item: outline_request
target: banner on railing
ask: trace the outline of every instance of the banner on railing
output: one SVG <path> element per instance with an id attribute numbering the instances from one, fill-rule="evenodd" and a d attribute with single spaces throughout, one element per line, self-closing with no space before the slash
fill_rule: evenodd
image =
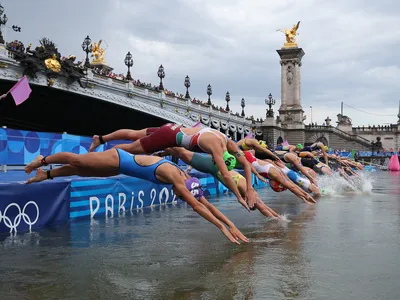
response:
<path id="1" fill-rule="evenodd" d="M 25 185 L 21 183 L 4 183 L 0 184 L 0 233 L 8 232 L 12 233 L 28 231 L 49 225 L 68 222 L 69 186 L 69 182 L 54 182 L 44 182 L 40 184 Z"/>
<path id="2" fill-rule="evenodd" d="M 0 128 L 0 165 L 24 165 L 33 160 L 36 156 L 41 155 L 47 156 L 48 155 L 64 151 L 79 154 L 83 154 L 87 153 L 92 141 L 92 138 L 72 135 L 65 133 L 55 133 L 28 131 Z M 109 149 L 115 145 L 121 143 L 127 143 L 131 141 L 114 141 L 98 147 L 97 151 L 101 151 Z"/>

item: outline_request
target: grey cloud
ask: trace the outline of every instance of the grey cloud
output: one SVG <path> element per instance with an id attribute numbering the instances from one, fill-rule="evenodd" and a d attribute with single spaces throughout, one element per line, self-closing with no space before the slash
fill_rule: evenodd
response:
<path id="1" fill-rule="evenodd" d="M 164 64 L 166 71 L 165 86 L 171 90 L 184 93 L 183 79 L 188 74 L 192 79 L 191 96 L 206 100 L 206 86 L 210 83 L 213 87 L 213 99 L 219 105 L 225 106 L 224 95 L 228 89 L 231 93 L 232 99 L 230 106 L 240 112 L 240 98 L 245 97 L 251 114 L 265 118 L 265 97 L 271 92 L 279 102 L 280 94 L 280 70 L 279 57 L 276 51 L 284 43 L 284 35 L 275 31 L 279 28 L 292 26 L 297 20 L 302 20 L 297 40 L 306 53 L 303 59 L 302 76 L 302 95 L 304 107 L 332 107 L 332 120 L 339 108 L 341 101 L 364 110 L 378 110 L 379 106 L 392 107 L 396 115 L 398 102 L 397 88 L 388 77 L 393 68 L 385 71 L 384 67 L 399 66 L 394 58 L 400 45 L 400 30 L 397 23 L 400 4 L 389 0 L 374 1 L 370 0 L 338 0 L 334 2 L 305 0 L 300 2 L 252 1 L 245 2 L 235 1 L 172 0 L 168 1 L 148 0 L 70 1 L 66 4 L 50 1 L 33 2 L 25 1 L 7 1 L 3 3 L 11 22 L 23 27 L 22 34 L 10 33 L 8 37 L 21 39 L 25 42 L 34 42 L 43 36 L 51 37 L 59 47 L 61 54 L 75 54 L 79 58 L 85 57 L 79 45 L 88 33 L 94 41 L 103 38 L 108 44 L 106 59 L 116 72 L 126 72 L 123 59 L 127 51 L 132 51 L 135 61 L 133 70 L 134 77 L 157 84 L 158 80 L 156 73 L 159 64 Z M 369 118 L 369 116 L 354 112 L 354 119 Z M 313 119 L 321 123 L 326 116 L 313 115 Z M 149 43 L 149 50 L 138 42 Z M 378 74 L 370 74 L 373 69 L 378 70 Z"/>

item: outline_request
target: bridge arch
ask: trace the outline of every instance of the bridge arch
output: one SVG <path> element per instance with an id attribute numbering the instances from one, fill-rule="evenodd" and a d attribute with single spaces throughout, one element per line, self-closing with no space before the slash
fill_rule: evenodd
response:
<path id="1" fill-rule="evenodd" d="M 322 142 L 324 145 L 329 147 L 329 143 L 325 136 L 321 136 L 317 138 L 316 141 L 317 142 Z"/>

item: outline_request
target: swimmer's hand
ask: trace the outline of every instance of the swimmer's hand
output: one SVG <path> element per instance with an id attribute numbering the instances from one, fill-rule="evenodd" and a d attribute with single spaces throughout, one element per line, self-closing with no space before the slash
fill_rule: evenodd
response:
<path id="1" fill-rule="evenodd" d="M 250 212 L 250 209 L 247 203 L 244 199 L 240 197 L 238 200 L 240 204 L 244 207 Z"/>
<path id="2" fill-rule="evenodd" d="M 267 183 L 267 180 L 265 179 L 266 178 L 261 175 L 257 173 L 257 175 L 256 175 L 258 179 L 260 179 L 262 182 Z"/>
<path id="3" fill-rule="evenodd" d="M 240 240 L 247 243 L 249 242 L 248 238 L 246 237 L 233 225 L 234 226 L 229 227 L 229 230 L 232 235 L 236 240 Z"/>
<path id="4" fill-rule="evenodd" d="M 318 184 L 315 178 L 311 177 L 310 182 L 316 186 L 318 187 Z"/>
<path id="5" fill-rule="evenodd" d="M 316 203 L 316 202 L 312 196 L 308 194 L 304 197 L 301 197 L 305 202 L 311 205 Z"/>
<path id="6" fill-rule="evenodd" d="M 245 194 L 246 200 L 250 209 L 254 207 L 255 204 L 259 198 L 257 193 L 252 187 L 247 189 Z"/>
<path id="7" fill-rule="evenodd" d="M 222 232 L 231 242 L 236 244 L 240 244 L 240 243 L 237 238 L 235 238 L 229 230 L 224 226 L 222 226 L 221 230 Z"/>

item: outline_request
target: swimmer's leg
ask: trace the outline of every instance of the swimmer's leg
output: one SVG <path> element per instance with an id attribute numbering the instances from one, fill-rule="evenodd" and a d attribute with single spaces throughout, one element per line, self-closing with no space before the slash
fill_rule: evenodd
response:
<path id="1" fill-rule="evenodd" d="M 102 136 L 102 140 L 104 143 L 116 140 L 130 140 L 135 141 L 141 138 L 142 137 L 146 136 L 147 128 L 146 129 L 138 130 L 124 129 L 118 130 L 106 135 Z M 101 145 L 100 137 L 99 135 L 95 135 L 94 134 L 92 143 L 89 149 L 89 153 L 90 152 L 94 151 L 97 147 Z"/>
<path id="2" fill-rule="evenodd" d="M 32 162 L 27 165 L 24 169 L 27 174 L 29 174 L 34 170 L 44 165 L 51 164 L 68 164 L 73 166 L 77 168 L 83 168 L 106 171 L 117 171 L 119 167 L 119 155 L 115 149 L 111 149 L 103 152 L 92 152 L 85 154 L 81 155 L 68 152 L 62 152 L 58 153 L 45 157 L 41 155 L 37 156 Z"/>
<path id="3" fill-rule="evenodd" d="M 36 175 L 28 180 L 26 183 L 27 184 L 44 181 L 44 180 L 51 179 L 59 177 L 78 176 L 83 177 L 108 177 L 115 176 L 119 174 L 119 172 L 113 171 L 107 171 L 90 169 L 80 168 L 74 167 L 70 165 L 66 165 L 61 167 L 45 171 L 42 169 L 37 169 Z"/>

